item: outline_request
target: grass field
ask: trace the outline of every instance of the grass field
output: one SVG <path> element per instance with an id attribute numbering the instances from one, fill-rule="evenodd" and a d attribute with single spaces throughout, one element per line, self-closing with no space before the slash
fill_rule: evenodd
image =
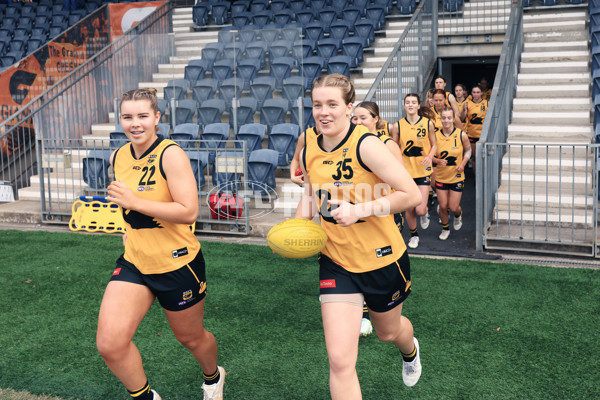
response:
<path id="1" fill-rule="evenodd" d="M 460 260 L 439 260 L 412 257 L 413 294 L 406 300 L 404 312 L 412 321 L 421 345 L 423 374 L 415 388 L 404 387 L 401 376 L 401 359 L 395 348 L 372 337 L 361 339 L 358 367 L 364 398 L 377 400 L 412 399 L 599 399 L 600 391 L 600 270 L 565 269 Z M 128 399 L 127 393 L 103 363 L 94 346 L 97 314 L 103 292 L 122 247 L 119 236 L 9 231 L 0 231 L 0 389 L 0 398 L 28 400 L 31 396 L 15 397 L 13 391 L 71 399 Z M 328 367 L 320 319 L 316 259 L 288 260 L 273 255 L 267 247 L 206 242 L 202 246 L 207 263 L 208 291 L 205 323 L 219 341 L 220 363 L 228 372 L 225 390 L 225 399 L 281 400 L 315 400 L 328 398 Z M 200 368 L 172 334 L 160 308 L 154 304 L 134 339 L 142 354 L 150 381 L 164 399 L 201 399 Z"/>

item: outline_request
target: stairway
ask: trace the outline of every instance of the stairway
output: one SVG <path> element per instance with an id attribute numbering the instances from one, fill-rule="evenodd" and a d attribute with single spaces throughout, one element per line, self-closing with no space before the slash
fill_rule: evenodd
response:
<path id="1" fill-rule="evenodd" d="M 593 137 L 591 111 L 593 106 L 591 101 L 587 17 L 587 10 L 556 10 L 549 9 L 527 12 L 524 16 L 524 43 L 511 122 L 508 129 L 508 143 L 512 145 L 502 161 L 501 184 L 497 194 L 497 204 L 494 212 L 495 224 L 487 236 L 493 239 L 496 234 L 495 229 L 499 228 L 498 237 L 507 235 L 511 225 L 516 239 L 539 239 L 545 235 L 547 242 L 569 241 L 572 233 L 576 241 L 590 234 L 593 218 L 592 169 L 593 161 L 591 152 L 584 147 L 571 147 L 575 144 L 590 144 Z M 542 145 L 534 150 L 534 146 L 520 146 L 527 143 Z M 565 145 L 561 148 L 555 146 L 547 148 L 543 145 Z"/>

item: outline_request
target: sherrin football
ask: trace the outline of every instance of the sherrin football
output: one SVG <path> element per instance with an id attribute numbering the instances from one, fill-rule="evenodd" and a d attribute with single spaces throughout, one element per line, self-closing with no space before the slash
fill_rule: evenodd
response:
<path id="1" fill-rule="evenodd" d="M 310 257 L 320 252 L 324 247 L 327 241 L 327 235 L 324 229 L 317 223 L 311 220 L 300 218 L 294 218 L 279 223 L 271 228 L 267 236 L 267 244 L 275 253 L 287 258 L 305 258 Z"/>

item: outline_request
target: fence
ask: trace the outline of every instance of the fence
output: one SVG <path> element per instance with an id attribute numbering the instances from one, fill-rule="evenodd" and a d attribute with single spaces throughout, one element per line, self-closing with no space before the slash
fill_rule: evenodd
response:
<path id="1" fill-rule="evenodd" d="M 424 88 L 424 83 L 433 73 L 437 56 L 437 1 L 425 0 L 420 2 L 403 33 L 375 80 L 373 85 L 365 97 L 365 101 L 374 101 L 378 104 L 381 116 L 384 120 L 395 121 L 404 114 L 402 100 L 406 94 L 413 92 L 422 93 Z"/>
<path id="2" fill-rule="evenodd" d="M 503 34 L 505 33 L 510 14 L 511 4 L 514 2 L 510 0 L 497 0 L 493 1 L 485 0 L 472 0 L 466 3 L 462 1 L 442 1 L 441 8 L 439 14 L 439 35 L 446 37 L 446 41 L 450 42 L 450 36 L 462 35 L 468 37 L 471 35 L 482 35 Z"/>

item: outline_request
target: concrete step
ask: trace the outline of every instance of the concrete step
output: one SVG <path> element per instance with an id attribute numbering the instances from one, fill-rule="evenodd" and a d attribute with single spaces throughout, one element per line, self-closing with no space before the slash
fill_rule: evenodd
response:
<path id="1" fill-rule="evenodd" d="M 528 143 L 559 144 L 570 145 L 576 143 L 589 144 L 594 135 L 593 129 L 590 125 L 586 126 L 565 126 L 543 125 L 510 124 L 508 128 L 508 143 Z"/>
<path id="2" fill-rule="evenodd" d="M 542 73 L 589 73 L 589 60 L 587 61 L 572 61 L 550 62 L 535 62 L 529 61 L 520 63 L 520 73 L 529 73 L 527 74 Z"/>
<path id="3" fill-rule="evenodd" d="M 590 78 L 589 73 L 581 72 L 579 73 L 544 73 L 534 74 L 520 73 L 518 76 L 518 85 L 540 85 L 571 84 L 590 84 Z"/>
<path id="4" fill-rule="evenodd" d="M 565 84 L 563 85 L 517 85 L 517 91 L 516 96 L 519 97 L 552 98 L 561 97 L 565 98 L 582 97 L 589 97 L 590 93 L 590 84 Z"/>
<path id="5" fill-rule="evenodd" d="M 587 110 L 588 112 L 592 109 L 593 105 L 589 97 L 560 98 L 530 98 L 515 98 L 513 101 L 513 110 L 543 111 L 551 112 L 558 111 L 563 112 L 570 111 L 580 111 Z M 523 74 L 519 74 L 519 79 L 520 79 Z"/>
<path id="6" fill-rule="evenodd" d="M 550 51 L 528 52 L 523 52 L 521 56 L 521 62 L 525 63 L 527 62 L 570 61 L 590 61 L 590 53 L 587 49 L 582 51 Z"/>
<path id="7" fill-rule="evenodd" d="M 552 11 L 537 13 L 532 13 L 526 12 L 523 16 L 523 20 L 524 24 L 537 23 L 562 22 L 571 21 L 584 21 L 587 17 L 587 11 L 572 11 L 562 10 L 559 12 L 550 10 Z"/>
<path id="8" fill-rule="evenodd" d="M 588 42 L 585 40 L 580 40 L 578 41 L 566 41 L 562 42 L 558 41 L 538 42 L 524 42 L 524 52 L 536 52 L 559 51 L 588 51 Z"/>
<path id="9" fill-rule="evenodd" d="M 586 22 L 585 18 L 580 20 L 573 20 L 538 22 L 527 22 L 526 23 L 524 19 L 523 28 L 524 33 L 535 32 L 545 32 L 568 31 L 577 31 L 581 30 L 586 29 Z"/>
<path id="10" fill-rule="evenodd" d="M 60 189 L 69 189 L 70 192 L 74 187 L 78 190 L 83 187 L 87 187 L 87 184 L 83 181 L 82 176 L 82 170 L 78 169 L 76 174 L 74 169 L 74 176 L 66 176 L 60 173 L 52 173 L 43 177 L 46 190 L 48 188 L 53 189 L 57 191 Z M 35 175 L 30 178 L 30 184 L 39 187 L 40 183 L 40 179 L 39 175 Z"/>
<path id="11" fill-rule="evenodd" d="M 574 177 L 553 175 L 546 177 L 542 177 L 530 174 L 510 173 L 504 171 L 501 175 L 501 189 L 517 197 L 522 193 L 558 195 L 568 198 L 576 195 L 581 196 L 588 196 L 592 195 L 593 188 L 590 177 L 583 174 L 579 174 Z"/>
<path id="12" fill-rule="evenodd" d="M 588 165 L 592 165 L 593 155 L 593 148 L 588 146 L 590 142 L 578 145 L 574 143 L 564 144 L 553 144 L 547 143 L 545 139 L 543 143 L 534 145 L 528 144 L 520 144 L 512 141 L 505 151 L 504 158 L 512 164 L 516 163 L 519 164 L 521 159 L 547 157 L 560 165 L 564 163 L 567 165 L 577 162 L 583 162 L 587 159 Z"/>
<path id="13" fill-rule="evenodd" d="M 540 213 L 539 209 L 534 213 L 533 207 L 524 208 L 510 211 L 506 210 L 498 209 L 493 212 L 493 219 L 500 221 L 510 221 L 515 224 L 515 230 L 517 224 L 522 222 L 528 224 L 534 223 L 539 224 L 547 224 L 550 226 L 560 226 L 564 228 L 569 228 L 573 227 L 577 228 L 587 226 L 590 230 L 592 227 L 591 222 L 591 212 L 586 212 L 586 210 L 578 210 L 574 213 L 550 214 Z M 538 225 L 540 231 L 544 228 Z M 543 235 L 541 233 L 538 237 Z"/>
<path id="14" fill-rule="evenodd" d="M 521 209 L 522 205 L 524 209 L 533 210 L 534 206 L 536 210 L 545 214 L 546 210 L 552 215 L 565 214 L 586 209 L 591 217 L 593 202 L 593 196 L 578 195 L 568 196 L 542 193 L 536 194 L 522 194 L 510 193 L 501 187 L 496 196 L 497 202 L 497 208 L 500 210 L 508 210 L 509 208 L 514 211 Z"/>
<path id="15" fill-rule="evenodd" d="M 589 40 L 589 35 L 587 30 L 579 30 L 575 31 L 562 31 L 528 32 L 524 34 L 524 43 L 550 42 L 570 42 L 585 41 Z"/>
<path id="16" fill-rule="evenodd" d="M 525 155 L 521 157 L 514 157 L 513 154 L 503 157 L 502 162 L 502 169 L 510 173 L 526 173 L 539 172 L 545 175 L 547 171 L 559 171 L 563 174 L 570 175 L 574 172 L 591 175 L 593 167 L 593 160 L 584 158 L 578 159 L 560 158 L 553 156 L 546 156 L 543 148 L 539 148 L 535 157 L 531 154 Z"/>
<path id="17" fill-rule="evenodd" d="M 530 111 L 514 111 L 518 109 L 513 109 L 512 118 L 512 124 L 536 124 L 545 123 L 543 124 L 555 123 L 558 127 L 562 124 L 582 126 L 589 126 L 591 122 L 590 114 L 589 110 L 579 111 L 572 111 L 560 112 L 556 111 L 552 112 Z"/>

